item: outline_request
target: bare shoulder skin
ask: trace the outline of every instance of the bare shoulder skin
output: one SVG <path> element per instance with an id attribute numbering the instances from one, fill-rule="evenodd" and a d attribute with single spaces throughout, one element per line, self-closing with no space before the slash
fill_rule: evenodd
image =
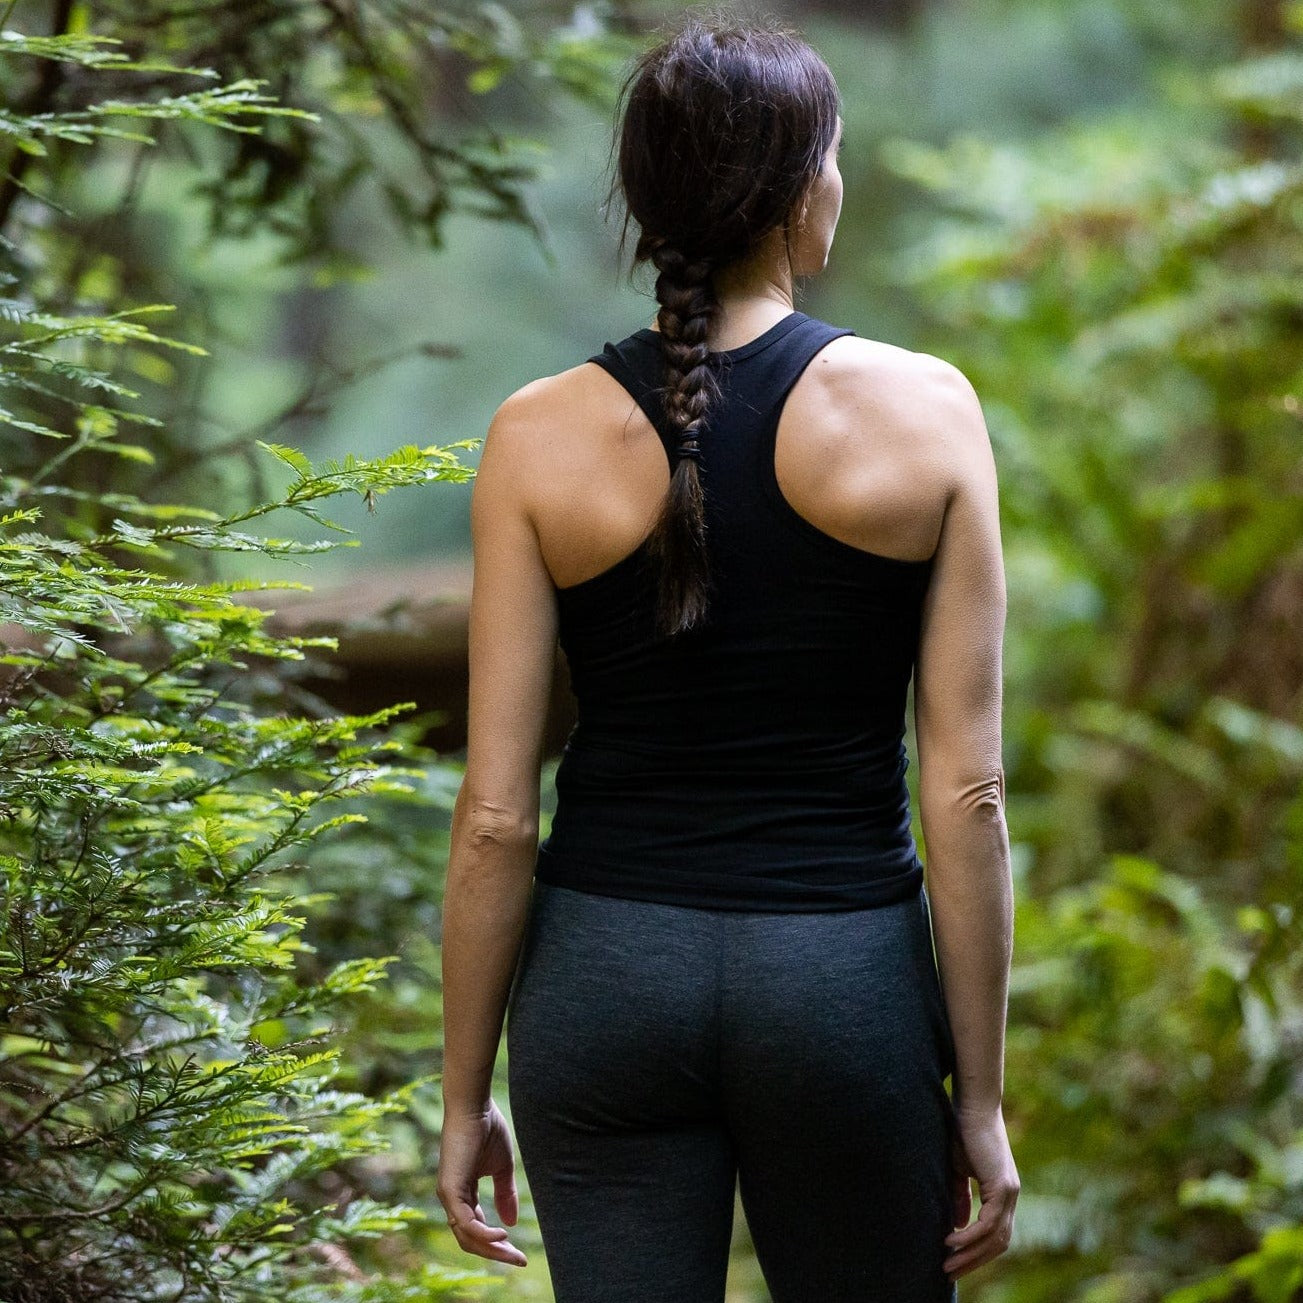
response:
<path id="1" fill-rule="evenodd" d="M 926 559 L 936 551 L 945 508 L 956 487 L 951 414 L 958 373 L 951 365 L 932 356 L 854 335 L 834 339 L 814 358 L 791 391 L 778 428 L 774 469 L 784 496 L 800 514 L 845 543 L 908 561 Z"/>

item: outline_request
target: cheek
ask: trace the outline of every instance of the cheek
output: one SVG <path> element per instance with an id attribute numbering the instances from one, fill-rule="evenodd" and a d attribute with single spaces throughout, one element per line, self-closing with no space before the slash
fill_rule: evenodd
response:
<path id="1" fill-rule="evenodd" d="M 835 174 L 834 198 L 831 210 L 831 225 L 835 226 L 842 210 L 844 194 L 844 186 L 839 173 Z"/>

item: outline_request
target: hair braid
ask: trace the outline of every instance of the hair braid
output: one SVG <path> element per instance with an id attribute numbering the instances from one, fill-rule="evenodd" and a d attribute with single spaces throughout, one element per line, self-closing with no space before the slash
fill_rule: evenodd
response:
<path id="1" fill-rule="evenodd" d="M 785 241 L 837 135 L 841 96 L 827 64 L 799 35 L 778 19 L 689 13 L 664 29 L 662 39 L 638 57 L 621 87 L 614 148 L 619 163 L 607 200 L 622 194 L 625 208 L 621 252 L 632 221 L 640 232 L 633 264 L 655 266 L 659 343 L 664 359 L 664 410 L 679 443 L 667 496 L 648 541 L 659 570 L 656 624 L 667 636 L 691 628 L 705 617 L 711 584 L 706 545 L 705 489 L 697 461 L 711 403 L 719 395 L 718 374 L 705 341 L 720 310 L 715 276 L 749 256 L 771 233 L 781 230 Z"/>
<path id="2" fill-rule="evenodd" d="M 678 435 L 677 453 L 668 494 L 648 544 L 661 569 L 657 622 L 662 632 L 672 634 L 691 628 L 705 616 L 711 580 L 706 543 L 704 487 L 699 461 L 700 438 L 709 405 L 719 392 L 715 375 L 709 365 L 708 331 L 718 308 L 709 258 L 689 259 L 662 238 L 651 237 L 642 252 L 659 271 L 654 290 L 660 306 L 658 324 L 665 370 L 664 407 L 671 429 Z"/>

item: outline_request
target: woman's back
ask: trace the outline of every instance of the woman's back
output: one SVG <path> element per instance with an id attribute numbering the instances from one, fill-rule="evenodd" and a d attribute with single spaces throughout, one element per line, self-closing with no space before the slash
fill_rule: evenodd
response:
<path id="1" fill-rule="evenodd" d="M 659 339 L 651 329 L 638 331 L 563 376 L 582 410 L 580 417 L 556 390 L 537 394 L 542 414 L 536 523 L 545 557 L 555 547 L 559 633 L 580 710 L 557 776 L 558 810 L 536 865 L 541 880 L 635 898 L 722 908 L 785 910 L 840 909 L 903 899 L 917 890 L 923 872 L 910 831 L 904 711 L 933 557 L 907 554 L 939 531 L 945 487 L 926 473 L 927 441 L 893 423 L 879 396 L 879 428 L 855 428 L 872 420 L 873 395 L 864 393 L 865 354 L 927 372 L 920 356 L 866 341 L 800 312 L 792 312 L 742 345 L 710 355 L 720 388 L 700 443 L 713 595 L 705 622 L 668 639 L 653 621 L 655 573 L 646 549 L 648 502 L 663 488 L 675 455 L 661 399 Z M 563 559 L 571 550 L 612 560 L 576 579 Z M 893 517 L 908 526 L 887 551 L 868 546 Z M 557 499 L 545 488 L 578 476 L 584 493 Z M 821 480 L 839 485 L 841 501 L 820 496 Z"/>

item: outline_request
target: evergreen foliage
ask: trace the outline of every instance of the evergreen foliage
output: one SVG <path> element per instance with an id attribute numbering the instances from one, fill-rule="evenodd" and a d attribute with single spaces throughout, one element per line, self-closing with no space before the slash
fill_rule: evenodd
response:
<path id="1" fill-rule="evenodd" d="M 0 192 L 0 239 L 8 336 L 0 345 L 0 1145 L 0 1298 L 12 1303 L 441 1298 L 495 1278 L 426 1261 L 372 1275 L 357 1266 L 355 1245 L 409 1229 L 426 1215 L 400 1197 L 369 1197 L 363 1165 L 390 1145 L 389 1121 L 417 1104 L 428 1075 L 367 1092 L 352 1087 L 340 1050 L 347 1010 L 375 992 L 394 957 L 370 953 L 321 964 L 304 931 L 329 894 L 313 889 L 311 864 L 330 840 L 363 822 L 362 803 L 427 801 L 429 761 L 398 722 L 403 703 L 363 716 L 336 716 L 294 686 L 295 666 L 331 639 L 276 636 L 243 593 L 293 585 L 212 578 L 218 552 L 289 560 L 354 542 L 322 512 L 329 500 L 357 493 L 371 506 L 395 488 L 467 481 L 466 440 L 317 465 L 286 444 L 260 439 L 258 454 L 284 486 L 241 510 L 171 501 L 153 490 L 179 436 L 125 377 L 172 380 L 163 352 L 202 358 L 204 348 L 151 325 L 170 304 L 128 306 L 104 236 L 65 204 L 102 149 L 154 150 L 164 129 L 214 128 L 237 143 L 208 173 L 212 220 L 276 230 L 291 261 L 336 255 L 318 222 L 331 196 L 369 166 L 366 141 L 347 135 L 345 90 L 332 84 L 325 113 L 284 106 L 258 75 L 221 80 L 201 59 L 258 72 L 327 23 L 351 94 L 377 94 L 402 128 L 419 79 L 395 38 L 418 18 L 413 5 L 377 5 L 365 32 L 341 5 L 296 7 L 292 23 L 260 24 L 247 4 L 98 6 L 94 17 L 120 36 L 91 33 L 89 5 L 52 0 L 49 35 L 13 30 L 14 2 L 0 16 L 0 68 L 9 107 L 0 113 L 11 154 Z M 509 149 L 438 137 L 421 129 L 426 194 L 418 204 L 391 186 L 393 206 L 434 241 L 444 215 L 479 192 L 482 215 L 527 221 L 517 190 L 527 173 Z M 462 42 L 465 63 L 508 61 L 476 15 L 458 20 L 422 11 L 432 34 Z M 283 538 L 267 532 L 277 512 L 308 518 L 323 538 Z M 582 66 L 582 46 L 559 39 L 548 55 Z M 450 769 L 434 783 L 436 808 L 456 778 Z M 548 61 L 522 37 L 515 57 Z M 165 56 L 130 58 L 122 45 Z"/>
<path id="2" fill-rule="evenodd" d="M 276 507 L 312 513 L 325 497 L 466 477 L 453 449 L 403 449 L 383 459 L 314 468 L 290 449 L 273 449 L 297 475 L 277 502 L 233 515 L 118 498 L 113 526 L 97 534 L 75 528 L 52 473 L 2 480 L 0 603 L 5 618 L 5 722 L 0 744 L 0 1296 L 8 1300 L 279 1299 L 334 1270 L 307 1250 L 396 1229 L 418 1213 L 359 1197 L 341 1207 L 303 1199 L 312 1177 L 385 1144 L 378 1122 L 422 1083 L 415 1080 L 377 1100 L 336 1087 L 331 1015 L 345 998 L 375 986 L 389 961 L 378 957 L 337 964 L 318 982 L 297 972 L 304 913 L 315 901 L 286 878 L 323 835 L 364 816 L 336 807 L 363 792 L 405 791 L 397 742 L 376 733 L 402 706 L 361 717 L 298 717 L 279 708 L 276 665 L 328 640 L 276 637 L 263 630 L 266 611 L 239 603 L 239 592 L 260 585 L 170 580 L 149 564 L 175 546 L 301 553 L 306 545 L 253 535 L 238 527 Z M 86 435 L 72 449 L 101 446 Z"/>

